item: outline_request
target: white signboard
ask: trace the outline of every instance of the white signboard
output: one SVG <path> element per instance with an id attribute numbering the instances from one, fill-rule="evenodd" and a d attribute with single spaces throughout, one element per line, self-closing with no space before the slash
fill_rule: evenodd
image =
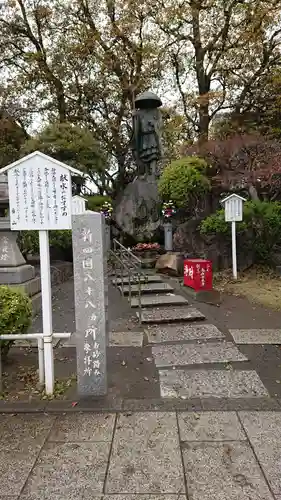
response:
<path id="1" fill-rule="evenodd" d="M 42 230 L 71 229 L 71 202 L 72 196 L 71 175 L 69 169 L 63 166 L 58 162 L 52 160 L 44 155 L 34 155 L 11 167 L 8 171 L 10 214 L 11 230 Z"/>
<path id="2" fill-rule="evenodd" d="M 246 200 L 240 196 L 236 194 L 232 194 L 227 197 L 220 202 L 224 205 L 225 213 L 225 221 L 231 222 L 232 242 L 232 253 L 233 275 L 234 279 L 237 279 L 237 262 L 236 239 L 236 222 L 243 221 L 243 204 Z"/>
<path id="3" fill-rule="evenodd" d="M 72 197 L 72 215 L 81 214 L 85 213 L 86 209 L 86 199 L 81 196 L 77 195 L 76 195 Z"/>
<path id="4" fill-rule="evenodd" d="M 225 203 L 225 220 L 228 222 L 234 222 L 242 221 L 243 217 L 243 202 L 241 198 L 236 196 L 228 199 Z"/>

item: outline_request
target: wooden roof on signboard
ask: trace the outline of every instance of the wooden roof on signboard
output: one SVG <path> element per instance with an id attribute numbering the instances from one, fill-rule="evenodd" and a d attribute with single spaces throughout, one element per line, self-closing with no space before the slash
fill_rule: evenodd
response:
<path id="1" fill-rule="evenodd" d="M 59 166 L 68 170 L 72 175 L 84 177 L 86 176 L 86 174 L 64 163 L 57 160 L 50 156 L 46 155 L 40 151 L 36 151 L 32 153 L 23 157 L 16 161 L 6 166 L 0 170 L 0 173 L 4 173 L 17 166 L 21 166 L 23 164 L 28 162 L 33 159 L 33 158 L 38 157 L 44 160 L 47 160 L 54 164 L 54 166 Z"/>

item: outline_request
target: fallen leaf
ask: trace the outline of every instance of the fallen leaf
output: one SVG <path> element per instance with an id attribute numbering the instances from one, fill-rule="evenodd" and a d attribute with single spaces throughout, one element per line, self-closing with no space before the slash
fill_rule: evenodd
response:
<path id="1" fill-rule="evenodd" d="M 149 381 L 148 377 L 144 377 L 145 382 L 146 381 Z"/>
<path id="2" fill-rule="evenodd" d="M 121 366 L 125 366 L 126 364 L 127 363 L 123 360 L 121 364 L 123 365 Z"/>
<path id="3" fill-rule="evenodd" d="M 71 405 L 73 407 L 77 406 L 79 404 L 76 402 L 72 402 Z"/>

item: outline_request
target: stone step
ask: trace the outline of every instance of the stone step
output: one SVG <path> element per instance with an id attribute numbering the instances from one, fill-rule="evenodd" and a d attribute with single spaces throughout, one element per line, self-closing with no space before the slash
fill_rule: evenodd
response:
<path id="1" fill-rule="evenodd" d="M 193 398 L 245 398 L 268 397 L 270 396 L 260 379 L 256 371 L 250 370 L 197 370 L 172 370 L 159 370 L 160 392 L 162 398 L 180 398 L 184 399 Z"/>
<path id="2" fill-rule="evenodd" d="M 163 295 L 147 295 L 141 297 L 141 305 L 144 307 L 167 306 L 168 305 L 181 305 L 185 304 L 188 305 L 188 301 L 183 297 L 179 295 L 175 295 L 170 293 Z M 136 297 L 131 299 L 131 308 L 139 307 L 139 299 L 140 298 Z"/>
<path id="3" fill-rule="evenodd" d="M 149 275 L 145 276 L 141 276 L 141 283 L 158 283 L 163 282 L 162 278 L 160 276 L 154 275 Z M 112 281 L 113 285 L 120 285 L 122 284 L 122 280 L 119 276 L 119 278 L 114 278 Z M 128 286 L 129 282 L 129 276 L 123 276 L 123 284 Z M 137 284 L 139 281 L 137 277 L 133 276 L 131 276 L 131 284 Z"/>
<path id="4" fill-rule="evenodd" d="M 149 344 L 164 344 L 168 342 L 173 343 L 196 340 L 221 339 L 225 338 L 225 335 L 219 331 L 217 327 L 211 324 L 194 324 L 190 325 L 184 324 L 177 324 L 173 325 L 166 324 L 168 325 L 154 326 L 150 326 L 146 327 L 145 332 L 147 336 Z"/>
<path id="5" fill-rule="evenodd" d="M 196 344 L 159 345 L 152 348 L 152 353 L 155 360 L 155 364 L 157 368 L 167 368 L 177 366 L 187 366 L 195 364 L 214 363 L 223 363 L 241 361 L 248 361 L 248 358 L 242 354 L 234 344 L 230 342 L 218 342 L 214 343 Z"/>
<path id="6" fill-rule="evenodd" d="M 230 329 L 229 331 L 233 338 L 235 343 L 240 344 L 252 344 L 265 345 L 270 344 L 281 345 L 281 329 L 256 329 Z"/>
<path id="7" fill-rule="evenodd" d="M 173 289 L 171 285 L 162 282 L 162 283 L 141 284 L 141 294 L 158 293 L 168 293 L 173 292 Z M 137 285 L 132 285 L 131 287 L 131 291 L 132 295 L 137 295 L 139 292 L 139 286 Z M 129 285 L 128 287 L 127 285 L 123 287 L 123 291 L 124 295 L 129 295 Z M 118 286 L 119 291 L 122 293 L 122 287 Z"/>
<path id="8" fill-rule="evenodd" d="M 172 308 L 159 308 L 143 309 L 141 315 L 141 323 L 146 324 L 156 324 L 176 322 L 190 322 L 200 320 L 204 320 L 205 316 L 198 310 L 194 308 L 183 306 L 177 306 Z M 139 311 L 137 311 L 136 314 L 139 319 Z"/>

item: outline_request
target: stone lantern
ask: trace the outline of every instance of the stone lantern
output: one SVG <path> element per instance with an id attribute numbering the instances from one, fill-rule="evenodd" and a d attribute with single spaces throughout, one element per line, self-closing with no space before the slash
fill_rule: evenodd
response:
<path id="1" fill-rule="evenodd" d="M 27 263 L 20 250 L 17 242 L 18 232 L 10 230 L 9 203 L 8 181 L 6 173 L 0 173 L 0 285 L 8 285 L 23 288 L 30 297 L 40 299 L 40 278 L 35 277 L 35 271 L 34 267 Z M 33 300 L 33 305 L 35 310 L 38 310 L 37 304 L 40 305 L 40 300 Z"/>

